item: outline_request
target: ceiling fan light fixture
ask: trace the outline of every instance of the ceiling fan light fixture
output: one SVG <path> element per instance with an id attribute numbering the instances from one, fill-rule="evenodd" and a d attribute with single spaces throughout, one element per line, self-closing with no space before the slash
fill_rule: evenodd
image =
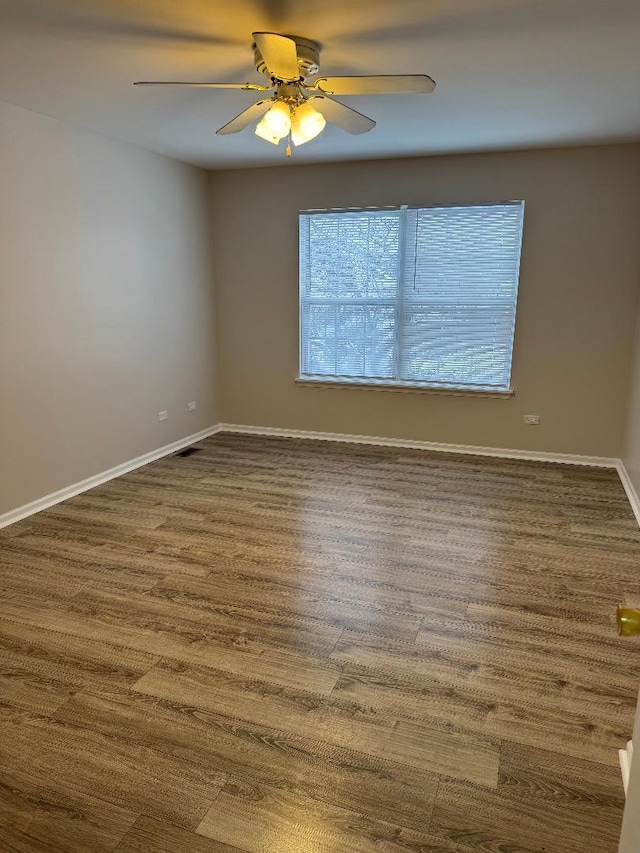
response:
<path id="1" fill-rule="evenodd" d="M 304 101 L 294 108 L 291 115 L 291 139 L 296 146 L 302 145 L 318 136 L 324 129 L 326 125 L 326 119 L 312 105 L 309 101 Z"/>
<path id="2" fill-rule="evenodd" d="M 263 118 L 256 127 L 255 134 L 259 137 L 277 146 L 282 138 L 283 137 L 274 135 L 267 126 Z"/>
<path id="3" fill-rule="evenodd" d="M 287 136 L 291 129 L 291 113 L 289 105 L 283 101 L 276 101 L 264 116 L 256 129 L 256 133 L 263 138 L 268 138 L 268 141 L 279 140 Z M 262 132 L 258 133 L 258 128 L 262 128 Z"/>

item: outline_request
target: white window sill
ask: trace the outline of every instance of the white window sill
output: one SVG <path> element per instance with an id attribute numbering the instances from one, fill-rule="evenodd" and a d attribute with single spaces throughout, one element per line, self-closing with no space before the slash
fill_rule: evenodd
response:
<path id="1" fill-rule="evenodd" d="M 508 399 L 514 395 L 514 391 L 510 389 L 500 389 L 489 387 L 481 387 L 473 388 L 450 385 L 452 386 L 428 385 L 419 383 L 377 382 L 350 379 L 346 380 L 336 380 L 328 378 L 322 378 L 302 377 L 298 376 L 295 380 L 296 384 L 306 387 L 347 390 L 348 389 L 363 389 L 367 390 L 417 393 L 440 394 L 459 396 L 487 397 L 504 399 Z"/>

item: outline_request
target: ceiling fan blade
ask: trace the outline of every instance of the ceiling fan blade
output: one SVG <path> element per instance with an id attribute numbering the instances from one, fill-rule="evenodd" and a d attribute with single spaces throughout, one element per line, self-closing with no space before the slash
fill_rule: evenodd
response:
<path id="1" fill-rule="evenodd" d="M 376 122 L 360 113 L 324 95 L 320 95 L 309 99 L 315 109 L 324 116 L 327 121 L 337 125 L 350 134 L 360 134 L 368 132 L 375 127 Z"/>
<path id="2" fill-rule="evenodd" d="M 367 95 L 413 93 L 431 93 L 435 88 L 435 82 L 427 75 L 420 74 L 416 75 L 400 75 L 323 77 L 314 81 L 312 88 L 331 95 Z"/>
<path id="3" fill-rule="evenodd" d="M 296 43 L 288 37 L 273 33 L 253 32 L 253 37 L 268 70 L 273 77 L 286 81 L 298 81 L 302 75 L 298 64 Z"/>
<path id="4" fill-rule="evenodd" d="M 266 91 L 270 90 L 273 86 L 260 86 L 256 84 L 213 83 L 203 82 L 158 81 L 139 81 L 132 84 L 136 86 L 153 86 L 176 87 L 211 88 Z"/>
<path id="5" fill-rule="evenodd" d="M 236 133 L 242 130 L 250 124 L 262 117 L 275 102 L 271 99 L 265 99 L 255 103 L 241 113 L 229 122 L 215 132 L 220 135 L 226 135 Z"/>

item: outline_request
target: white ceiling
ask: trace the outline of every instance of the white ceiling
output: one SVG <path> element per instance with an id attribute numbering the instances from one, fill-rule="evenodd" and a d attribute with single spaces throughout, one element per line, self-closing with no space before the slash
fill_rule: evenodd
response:
<path id="1" fill-rule="evenodd" d="M 257 138 L 250 128 L 235 136 L 217 137 L 214 131 L 257 98 L 254 92 L 133 88 L 132 81 L 143 79 L 260 82 L 253 66 L 251 31 L 264 30 L 305 36 L 322 43 L 321 70 L 325 74 L 428 73 L 438 82 L 434 95 L 343 98 L 344 102 L 377 120 L 377 127 L 365 136 L 351 136 L 332 126 L 314 141 L 294 151 L 295 162 L 342 160 L 620 140 L 640 138 L 640 0 L 305 0 L 23 0 L 0 0 L 0 99 L 125 140 L 184 161 L 211 168 L 282 164 L 285 152 Z"/>

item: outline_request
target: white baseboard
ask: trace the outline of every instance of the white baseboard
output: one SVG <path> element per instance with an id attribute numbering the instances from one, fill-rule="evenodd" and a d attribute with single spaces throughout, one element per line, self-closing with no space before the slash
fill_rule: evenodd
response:
<path id="1" fill-rule="evenodd" d="M 623 461 L 619 460 L 617 467 L 617 471 L 638 524 L 640 527 L 640 499 L 630 478 Z"/>
<path id="2" fill-rule="evenodd" d="M 632 741 L 629 741 L 625 749 L 618 750 L 621 771 L 625 795 L 627 794 L 631 768 L 631 764 L 633 755 L 633 745 Z"/>
<path id="3" fill-rule="evenodd" d="M 219 431 L 221 432 L 341 442 L 433 451 L 450 453 L 513 459 L 519 460 L 548 462 L 617 469 L 620 460 L 616 458 L 578 455 L 466 445 L 399 439 L 380 437 L 276 428 L 221 423 Z"/>
<path id="4" fill-rule="evenodd" d="M 126 462 L 10 511 L 0 516 L 0 529 L 92 488 L 152 462 L 220 432 L 328 441 L 381 446 L 530 461 L 547 462 L 617 469 L 618 473 L 637 520 L 640 526 L 640 501 L 621 459 L 612 458 L 488 447 L 389 438 L 377 436 L 369 436 L 220 423 Z"/>
<path id="5" fill-rule="evenodd" d="M 8 526 L 27 517 L 124 474 L 171 454 L 215 434 L 220 431 L 220 425 L 216 425 L 176 441 L 105 471 L 66 487 L 6 513 L 0 515 L 0 528 Z"/>

